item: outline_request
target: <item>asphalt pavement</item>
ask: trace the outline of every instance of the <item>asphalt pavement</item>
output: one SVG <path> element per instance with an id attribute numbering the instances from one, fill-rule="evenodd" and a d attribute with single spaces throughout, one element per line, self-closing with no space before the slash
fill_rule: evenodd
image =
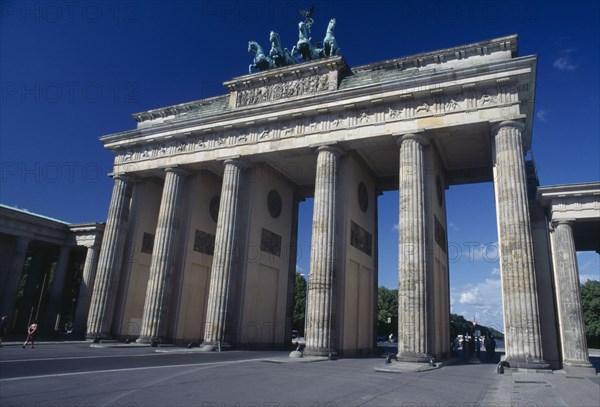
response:
<path id="1" fill-rule="evenodd" d="M 170 347 L 151 348 L 146 346 L 109 344 L 104 347 L 91 347 L 89 342 L 38 343 L 35 349 L 22 349 L 19 343 L 9 344 L 0 349 L 0 405 L 8 407 L 35 406 L 75 407 L 116 406 L 138 407 L 145 406 L 269 407 L 401 406 L 600 406 L 600 376 L 577 376 L 560 371 L 539 373 L 507 370 L 505 374 L 496 374 L 496 363 L 467 362 L 454 360 L 440 368 L 420 372 L 410 371 L 377 371 L 386 366 L 384 353 L 374 357 L 314 361 L 289 359 L 287 351 L 231 351 L 204 353 L 194 349 Z"/>

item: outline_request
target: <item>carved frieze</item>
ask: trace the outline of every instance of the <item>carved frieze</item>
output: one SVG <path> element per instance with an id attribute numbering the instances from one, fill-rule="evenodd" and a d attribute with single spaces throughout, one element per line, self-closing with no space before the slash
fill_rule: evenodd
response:
<path id="1" fill-rule="evenodd" d="M 323 92 L 331 90 L 329 75 L 326 74 L 305 77 L 285 82 L 255 88 L 251 89 L 237 90 L 236 101 L 236 107 L 240 107 L 254 105 L 286 99 Z"/>
<path id="2" fill-rule="evenodd" d="M 215 240 L 215 235 L 198 230 L 196 230 L 194 240 L 194 248 L 193 246 L 194 251 L 212 256 L 214 254 Z"/>
<path id="3" fill-rule="evenodd" d="M 446 231 L 436 216 L 434 214 L 434 232 L 435 240 L 437 244 L 442 250 L 445 254 L 447 252 L 448 244 L 447 245 Z"/>
<path id="4" fill-rule="evenodd" d="M 353 221 L 351 221 L 351 237 L 350 242 L 352 246 L 366 254 L 370 256 L 372 255 L 372 234 L 357 224 Z"/>
<path id="5" fill-rule="evenodd" d="M 152 255 L 155 236 L 156 235 L 152 234 L 144 232 L 143 235 L 142 239 L 141 248 L 140 249 L 142 253 L 151 254 Z"/>
<path id="6" fill-rule="evenodd" d="M 553 212 L 578 212 L 586 210 L 600 210 L 600 196 L 577 196 L 575 197 L 563 197 L 556 199 L 552 201 L 552 208 Z"/>
<path id="7" fill-rule="evenodd" d="M 261 242 L 260 247 L 261 251 L 280 257 L 281 255 L 281 245 L 282 237 L 279 235 L 273 232 L 263 228 L 261 232 Z"/>
<path id="8" fill-rule="evenodd" d="M 517 87 L 504 83 L 499 86 L 479 89 L 465 85 L 459 92 L 430 94 L 425 98 L 419 98 L 412 94 L 401 97 L 396 101 L 358 110 L 351 109 L 341 112 L 329 113 L 308 117 L 294 117 L 286 121 L 276 121 L 258 124 L 248 123 L 242 128 L 226 128 L 187 138 L 180 137 L 170 141 L 133 147 L 128 147 L 120 151 L 116 159 L 116 163 L 127 163 L 189 152 L 195 152 L 230 147 L 243 144 L 267 142 L 282 139 L 326 132 L 333 132 L 344 129 L 388 123 L 396 121 L 408 121 L 423 117 L 463 112 L 469 112 L 492 107 L 501 109 L 518 102 Z M 322 78 L 326 78 L 327 74 L 301 78 L 294 81 L 302 84 L 298 85 L 302 92 L 317 92 L 323 85 Z M 287 89 L 284 82 L 266 86 L 260 95 L 272 94 L 276 96 Z M 237 89 L 238 94 L 243 94 L 244 90 Z"/>

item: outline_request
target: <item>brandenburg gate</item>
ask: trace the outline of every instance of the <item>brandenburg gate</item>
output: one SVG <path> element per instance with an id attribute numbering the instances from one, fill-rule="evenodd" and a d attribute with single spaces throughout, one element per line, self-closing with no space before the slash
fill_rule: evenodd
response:
<path id="1" fill-rule="evenodd" d="M 156 340 L 178 342 L 199 341 L 206 351 L 225 345 L 274 347 L 289 344 L 297 252 L 298 205 L 305 197 L 314 197 L 306 325 L 306 355 L 354 355 L 370 353 L 374 349 L 377 290 L 377 197 L 382 191 L 399 189 L 399 232 L 399 310 L 398 359 L 422 363 L 431 355 L 441 360 L 450 352 L 448 253 L 445 191 L 452 185 L 493 181 L 497 214 L 507 363 L 515 367 L 547 368 L 550 361 L 559 359 L 547 220 L 535 197 L 537 177 L 525 157 L 531 146 L 537 57 L 517 55 L 517 35 L 350 68 L 335 50 L 316 59 L 307 54 L 303 63 L 281 64 L 261 69 L 260 48 L 250 45 L 257 54 L 250 73 L 223 83 L 228 92 L 220 96 L 133 114 L 137 128 L 100 138 L 106 148 L 114 152 L 114 185 L 87 323 L 87 338 L 134 337 L 141 343 Z M 587 353 L 574 352 L 571 362 L 587 366 Z M 530 214 L 537 208 L 542 219 L 539 223 Z"/>

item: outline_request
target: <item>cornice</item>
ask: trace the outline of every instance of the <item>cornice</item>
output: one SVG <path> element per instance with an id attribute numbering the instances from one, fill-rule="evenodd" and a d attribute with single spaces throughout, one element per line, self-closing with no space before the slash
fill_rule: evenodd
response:
<path id="1" fill-rule="evenodd" d="M 402 81 L 370 84 L 346 89 L 339 89 L 333 92 L 254 106 L 239 107 L 208 117 L 184 117 L 155 125 L 100 137 L 106 148 L 113 149 L 123 148 L 118 144 L 136 144 L 149 142 L 154 138 L 185 138 L 192 132 L 199 134 L 224 131 L 232 127 L 243 127 L 260 117 L 262 121 L 282 120 L 286 117 L 305 116 L 319 112 L 323 113 L 319 107 L 325 105 L 325 111 L 342 111 L 353 105 L 379 103 L 382 97 L 391 100 L 401 98 L 417 98 L 454 87 L 458 90 L 488 86 L 499 81 L 513 81 L 526 74 L 529 83 L 534 80 L 531 74 L 536 62 L 536 56 L 529 56 L 509 60 L 497 61 L 481 66 L 466 67 L 459 70 L 429 71 L 422 71 Z"/>
<path id="2" fill-rule="evenodd" d="M 433 64 L 438 64 L 455 60 L 465 59 L 472 56 L 476 56 L 489 55 L 496 52 L 505 51 L 510 51 L 512 59 L 518 57 L 518 36 L 515 34 L 509 36 L 472 43 L 439 50 L 422 53 L 369 64 L 352 68 L 352 72 L 356 73 L 360 72 L 385 69 L 394 69 L 398 68 L 403 69 L 411 67 L 421 67 Z"/>
<path id="3" fill-rule="evenodd" d="M 545 205 L 550 204 L 559 200 L 565 200 L 574 197 L 585 197 L 600 196 L 600 182 L 592 182 L 588 183 L 567 184 L 538 187 L 537 192 L 537 197 L 538 201 Z"/>

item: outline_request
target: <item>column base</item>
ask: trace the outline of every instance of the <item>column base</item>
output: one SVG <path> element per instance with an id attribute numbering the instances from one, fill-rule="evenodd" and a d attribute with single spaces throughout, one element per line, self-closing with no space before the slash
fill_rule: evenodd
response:
<path id="1" fill-rule="evenodd" d="M 408 352 L 401 352 L 397 354 L 397 360 L 401 362 L 424 363 L 428 363 L 430 359 L 429 355 L 424 353 Z"/>
<path id="2" fill-rule="evenodd" d="M 585 360 L 564 360 L 563 363 L 564 366 L 579 367 L 592 367 L 592 365 L 589 361 Z"/>
<path id="3" fill-rule="evenodd" d="M 533 369 L 546 369 L 550 370 L 551 368 L 549 363 L 542 359 L 533 359 L 528 357 L 522 356 L 523 357 L 516 356 L 507 357 L 502 359 L 508 363 L 510 368 Z"/>
<path id="4" fill-rule="evenodd" d="M 136 343 L 145 344 L 149 344 L 153 347 L 156 347 L 162 344 L 166 343 L 166 341 L 159 337 L 141 336 L 136 340 Z"/>
<path id="5" fill-rule="evenodd" d="M 204 342 L 203 342 L 199 345 L 200 351 L 206 352 L 219 351 L 231 350 L 232 349 L 232 345 L 226 342 L 222 341 L 206 341 Z"/>
<path id="6" fill-rule="evenodd" d="M 112 339 L 112 335 L 109 333 L 86 333 L 85 338 L 88 340 L 95 340 L 93 341 L 100 340 L 108 340 Z"/>
<path id="7" fill-rule="evenodd" d="M 563 369 L 568 375 L 577 376 L 596 376 L 596 370 L 590 363 L 576 362 L 569 362 L 565 361 L 563 364 Z"/>
<path id="8" fill-rule="evenodd" d="M 337 352 L 333 349 L 329 348 L 312 348 L 306 347 L 304 350 L 304 355 L 306 356 L 327 357 L 332 357 L 337 356 Z"/>

